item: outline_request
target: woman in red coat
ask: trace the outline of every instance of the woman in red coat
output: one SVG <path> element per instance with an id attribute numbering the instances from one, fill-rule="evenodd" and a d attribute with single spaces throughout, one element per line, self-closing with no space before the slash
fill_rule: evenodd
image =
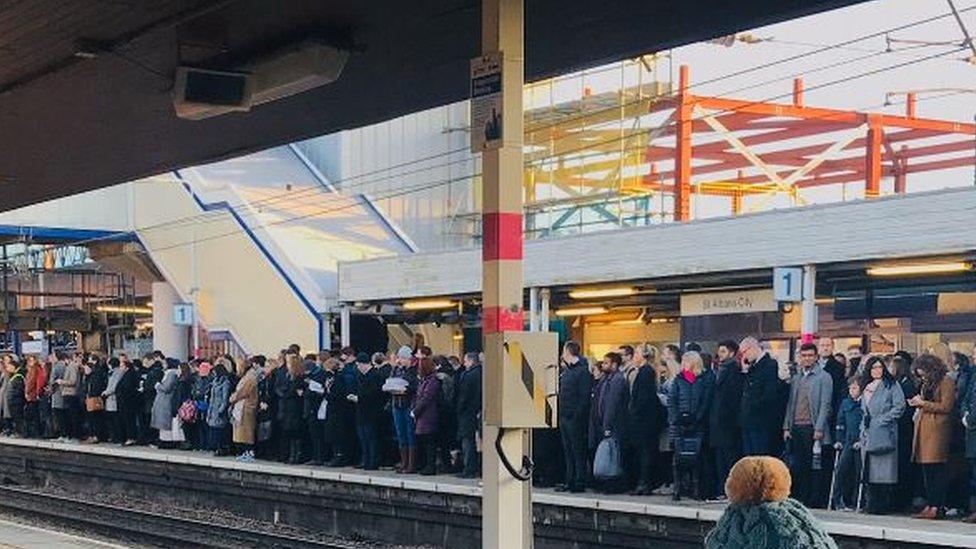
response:
<path id="1" fill-rule="evenodd" d="M 26 437 L 31 438 L 41 436 L 40 419 L 38 406 L 39 400 L 43 395 L 47 382 L 47 374 L 45 369 L 35 356 L 29 354 L 26 359 L 25 404 L 24 414 L 26 427 Z"/>

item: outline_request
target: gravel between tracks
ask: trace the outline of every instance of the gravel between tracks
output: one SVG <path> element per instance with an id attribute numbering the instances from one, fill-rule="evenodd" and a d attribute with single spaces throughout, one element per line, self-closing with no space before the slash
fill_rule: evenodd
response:
<path id="1" fill-rule="evenodd" d="M 358 535 L 353 535 L 348 537 L 331 535 L 310 529 L 258 520 L 221 510 L 212 509 L 176 506 L 134 498 L 121 494 L 97 493 L 80 493 L 69 491 L 59 487 L 49 486 L 45 487 L 22 487 L 34 492 L 65 497 L 102 504 L 125 507 L 131 509 L 175 517 L 196 520 L 215 524 L 324 542 L 334 541 L 354 544 L 365 549 L 433 549 L 433 546 L 424 546 L 392 544 L 370 540 Z M 59 523 L 56 530 L 81 535 L 91 535 L 84 530 L 68 528 Z M 1 516 L 17 523 L 18 519 L 15 515 L 4 512 Z M 109 542 L 118 541 L 100 535 L 91 537 Z"/>

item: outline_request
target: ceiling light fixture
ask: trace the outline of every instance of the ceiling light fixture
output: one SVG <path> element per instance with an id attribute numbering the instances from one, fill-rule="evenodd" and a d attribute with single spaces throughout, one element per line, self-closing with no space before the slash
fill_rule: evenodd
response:
<path id="1" fill-rule="evenodd" d="M 570 307 L 556 310 L 554 315 L 561 317 L 565 317 L 586 316 L 607 313 L 607 308 L 600 306 L 592 306 L 590 307 Z"/>
<path id="2" fill-rule="evenodd" d="M 569 292 L 569 296 L 574 299 L 587 299 L 630 296 L 638 293 L 635 287 L 609 287 L 607 288 L 583 289 L 576 289 Z"/>
<path id="3" fill-rule="evenodd" d="M 148 307 L 132 306 L 101 305 L 100 305 L 96 307 L 96 311 L 108 313 L 133 314 L 140 315 L 148 315 L 153 313 L 153 309 Z"/>
<path id="4" fill-rule="evenodd" d="M 403 308 L 407 310 L 424 310 L 447 309 L 451 308 L 455 306 L 455 302 L 447 299 L 430 299 L 426 300 L 419 300 L 407 301 L 403 303 Z"/>
<path id="5" fill-rule="evenodd" d="M 867 269 L 868 276 L 881 277 L 906 276 L 936 274 L 945 274 L 962 272 L 970 270 L 970 264 L 965 262 L 941 262 L 937 263 L 925 263 L 881 266 L 871 267 Z"/>

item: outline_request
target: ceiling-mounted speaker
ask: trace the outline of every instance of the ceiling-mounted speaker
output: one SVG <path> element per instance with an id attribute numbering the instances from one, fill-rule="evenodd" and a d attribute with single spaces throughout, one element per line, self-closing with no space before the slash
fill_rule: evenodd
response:
<path id="1" fill-rule="evenodd" d="M 254 88 L 254 78 L 250 73 L 237 71 L 221 71 L 188 67 L 177 67 L 174 85 L 174 106 L 178 117 L 193 120 L 199 120 L 231 112 L 247 111 L 251 108 Z"/>
<path id="2" fill-rule="evenodd" d="M 248 111 L 251 107 L 289 97 L 336 81 L 344 68 L 350 52 L 314 39 L 306 39 L 255 57 L 229 71 L 220 71 L 183 67 L 178 67 L 174 90 L 174 103 L 178 117 L 187 119 L 198 120 L 232 112 Z"/>

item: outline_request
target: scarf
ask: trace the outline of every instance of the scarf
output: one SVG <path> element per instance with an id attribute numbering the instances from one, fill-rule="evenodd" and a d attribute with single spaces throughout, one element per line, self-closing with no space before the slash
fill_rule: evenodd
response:
<path id="1" fill-rule="evenodd" d="M 684 379 L 690 384 L 694 384 L 696 382 L 697 378 L 695 374 L 689 370 L 682 370 L 681 374 Z"/>

